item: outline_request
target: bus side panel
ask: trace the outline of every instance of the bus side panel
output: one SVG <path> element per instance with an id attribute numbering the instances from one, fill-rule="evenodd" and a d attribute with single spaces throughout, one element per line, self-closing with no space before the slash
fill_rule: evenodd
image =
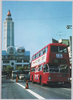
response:
<path id="1" fill-rule="evenodd" d="M 33 77 L 33 81 L 36 82 L 40 83 L 40 78 L 44 79 L 43 78 L 43 72 L 42 71 L 38 72 L 35 72 L 37 73 L 31 72 L 30 76 L 30 80 L 31 82 Z M 42 80 L 41 80 L 42 82 L 44 81 Z"/>
<path id="2" fill-rule="evenodd" d="M 50 73 L 43 73 L 42 78 L 42 83 L 47 84 L 48 84 L 49 80 L 48 78 L 50 77 Z"/>
<path id="3" fill-rule="evenodd" d="M 65 74 L 66 73 L 62 74 L 64 73 L 43 73 L 42 78 L 42 83 L 47 84 L 50 82 L 53 82 L 51 83 L 56 82 L 69 82 L 71 81 L 67 79 L 71 77 L 70 76 L 69 73 Z M 50 81 L 49 78 L 49 77 L 51 77 Z"/>
<path id="4" fill-rule="evenodd" d="M 42 75 L 42 71 L 38 72 L 37 71 L 34 75 L 34 82 L 36 82 L 40 83 L 40 78 Z"/>
<path id="5" fill-rule="evenodd" d="M 35 72 L 30 72 L 30 81 L 32 81 L 32 77 L 34 73 Z"/>

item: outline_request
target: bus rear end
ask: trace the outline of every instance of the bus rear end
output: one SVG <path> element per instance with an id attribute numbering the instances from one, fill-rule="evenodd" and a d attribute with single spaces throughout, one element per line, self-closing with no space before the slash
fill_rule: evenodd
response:
<path id="1" fill-rule="evenodd" d="M 69 61 L 69 57 L 67 47 L 66 45 L 57 43 L 53 43 L 48 46 L 47 63 L 47 66 L 49 74 L 47 83 L 54 83 L 63 84 L 71 82 L 70 81 L 70 70 L 69 65 L 70 65 Z"/>

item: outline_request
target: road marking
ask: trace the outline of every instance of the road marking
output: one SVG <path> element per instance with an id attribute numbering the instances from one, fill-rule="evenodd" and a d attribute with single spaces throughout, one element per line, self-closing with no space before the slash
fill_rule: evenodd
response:
<path id="1" fill-rule="evenodd" d="M 71 89 L 65 88 L 60 88 L 63 89 L 71 91 Z"/>
<path id="2" fill-rule="evenodd" d="M 59 91 L 53 91 L 59 94 L 66 95 L 66 96 L 70 96 L 70 95 L 63 93 L 57 92 Z"/>
<path id="3" fill-rule="evenodd" d="M 26 89 L 26 90 L 39 99 L 45 99 L 45 98 L 36 93 L 29 89 Z M 24 86 L 19 83 L 15 83 L 17 84 L 23 88 L 25 89 L 25 86 Z"/>
<path id="4" fill-rule="evenodd" d="M 26 90 L 39 99 L 45 99 L 45 98 L 32 91 L 30 89 L 26 89 Z M 55 92 L 56 92 L 56 93 L 68 96 L 70 96 L 70 95 L 56 91 L 52 91 Z M 25 89 L 25 86 L 22 85 L 18 83 L 15 84 L 17 84 L 21 86 L 21 87 Z M 71 89 L 61 88 L 62 89 L 70 90 Z M 48 91 L 48 88 L 41 87 L 44 89 L 47 89 Z M 14 81 L 15 83 L 15 80 Z"/>

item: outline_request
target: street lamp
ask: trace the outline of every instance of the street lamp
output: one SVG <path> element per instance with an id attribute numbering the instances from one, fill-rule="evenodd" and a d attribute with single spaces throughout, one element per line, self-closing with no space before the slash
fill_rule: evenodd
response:
<path id="1" fill-rule="evenodd" d="M 68 29 L 72 29 L 72 25 L 67 25 L 66 28 Z"/>

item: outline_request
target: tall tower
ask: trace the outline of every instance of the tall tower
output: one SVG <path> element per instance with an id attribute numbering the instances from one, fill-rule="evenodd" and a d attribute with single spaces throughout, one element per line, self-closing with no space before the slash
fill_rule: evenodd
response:
<path id="1" fill-rule="evenodd" d="M 12 20 L 10 11 L 9 9 L 6 20 L 4 22 L 4 26 L 3 39 L 3 50 L 7 50 L 7 47 L 12 46 L 14 46 L 14 22 L 12 22 Z"/>

